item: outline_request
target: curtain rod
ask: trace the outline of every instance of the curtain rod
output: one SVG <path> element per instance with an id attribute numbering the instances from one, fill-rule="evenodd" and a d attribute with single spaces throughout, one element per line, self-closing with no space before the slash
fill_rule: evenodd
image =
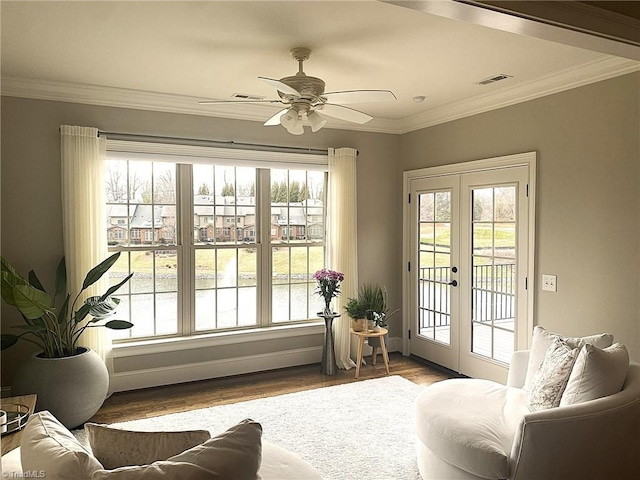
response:
<path id="1" fill-rule="evenodd" d="M 116 132 L 99 131 L 97 136 L 104 135 L 113 140 L 127 140 L 154 143 L 165 143 L 168 141 L 175 144 L 197 146 L 205 146 L 235 149 L 244 149 L 260 151 L 267 151 L 289 153 L 300 153 L 318 155 L 328 155 L 327 150 L 316 149 L 300 147 L 294 147 L 260 144 L 246 143 L 231 141 L 223 141 L 177 137 L 150 135 L 133 134 Z"/>

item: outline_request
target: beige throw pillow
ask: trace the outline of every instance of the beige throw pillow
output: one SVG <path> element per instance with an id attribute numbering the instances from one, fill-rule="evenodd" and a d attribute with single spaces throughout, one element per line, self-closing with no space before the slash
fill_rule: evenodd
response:
<path id="1" fill-rule="evenodd" d="M 530 391 L 533 378 L 545 357 L 546 353 L 554 339 L 559 338 L 563 340 L 572 348 L 579 348 L 586 344 L 591 344 L 601 348 L 608 348 L 613 342 L 613 335 L 605 333 L 582 337 L 565 337 L 555 333 L 550 332 L 541 326 L 534 327 L 531 349 L 530 350 L 527 372 L 525 377 L 524 390 Z"/>
<path id="2" fill-rule="evenodd" d="M 165 461 L 157 461 L 150 465 L 123 467 L 113 470 L 100 470 L 94 473 L 90 480 L 150 480 L 154 479 L 171 480 L 255 480 L 261 463 L 261 455 L 262 445 L 261 441 L 262 429 L 260 424 L 251 420 L 247 419 L 232 427 L 225 432 L 205 442 L 182 453 L 169 458 Z"/>
<path id="3" fill-rule="evenodd" d="M 557 337 L 552 343 L 542 363 L 534 376 L 528 396 L 527 403 L 529 410 L 532 412 L 559 406 L 561 398 L 566 386 L 573 367 L 579 352 L 579 348 L 572 348 L 565 342 Z"/>
<path id="4" fill-rule="evenodd" d="M 165 460 L 170 457 L 202 443 L 211 438 L 210 432 L 203 430 L 164 432 L 145 432 L 124 430 L 87 422 L 85 428 L 93 454 L 102 464 L 105 469 L 113 469 L 124 466 L 139 465 L 146 465 L 158 460 Z"/>
<path id="5" fill-rule="evenodd" d="M 103 468 L 96 458 L 78 442 L 74 436 L 49 411 L 41 411 L 30 416 L 29 420 L 23 430 L 20 447 L 22 470 L 48 479 L 67 480 L 89 479 L 94 472 Z"/>
<path id="6" fill-rule="evenodd" d="M 617 343 L 608 348 L 601 349 L 589 344 L 585 345 L 581 350 L 578 356 L 561 399 L 560 406 L 576 404 L 611 395 L 621 391 L 627 375 L 629 364 L 629 353 L 624 345 Z"/>

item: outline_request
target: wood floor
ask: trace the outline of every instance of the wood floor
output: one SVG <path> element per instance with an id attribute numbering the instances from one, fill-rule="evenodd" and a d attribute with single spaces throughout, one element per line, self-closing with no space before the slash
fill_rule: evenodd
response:
<path id="1" fill-rule="evenodd" d="M 368 364 L 362 366 L 359 380 L 354 378 L 355 370 L 338 370 L 336 375 L 330 376 L 321 374 L 319 364 L 315 364 L 270 371 L 140 390 L 116 393 L 107 399 L 99 411 L 91 418 L 91 422 L 107 424 L 132 420 L 261 398 L 380 377 L 386 374 L 382 360 L 380 356 L 376 366 L 371 365 L 370 358 L 364 357 Z M 390 375 L 399 375 L 419 385 L 426 385 L 451 377 L 448 373 L 409 357 L 405 357 L 398 353 L 390 353 Z"/>

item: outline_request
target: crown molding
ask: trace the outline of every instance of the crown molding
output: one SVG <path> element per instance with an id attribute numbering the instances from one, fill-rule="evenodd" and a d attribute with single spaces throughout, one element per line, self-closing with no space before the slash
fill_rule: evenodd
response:
<path id="1" fill-rule="evenodd" d="M 83 104 L 184 114 L 263 122 L 283 107 L 277 107 L 245 103 L 208 105 L 204 106 L 197 103 L 203 98 L 181 95 L 86 84 L 10 76 L 2 76 L 0 84 L 0 95 L 5 96 Z M 394 127 L 395 122 L 384 119 L 375 119 L 364 125 L 357 125 L 327 117 L 328 123 L 325 128 L 343 129 L 384 133 L 396 133 Z"/>
<path id="2" fill-rule="evenodd" d="M 539 77 L 513 87 L 504 89 L 488 94 L 475 96 L 467 99 L 443 105 L 401 120 L 400 133 L 405 133 L 513 105 L 579 87 L 613 78 L 640 70 L 640 62 L 614 57 L 609 57 L 603 59 L 572 67 L 551 75 Z"/>
<path id="3" fill-rule="evenodd" d="M 412 116 L 400 119 L 376 118 L 364 125 L 358 125 L 329 118 L 326 128 L 342 129 L 376 133 L 401 134 L 512 105 L 640 70 L 640 62 L 616 57 L 608 57 L 601 60 L 575 66 L 551 75 L 537 78 L 519 85 L 440 106 Z M 252 104 L 227 104 L 204 106 L 198 104 L 200 98 L 188 96 L 138 90 L 7 76 L 2 76 L 0 94 L 5 96 L 155 111 L 263 122 L 277 111 L 274 107 Z"/>

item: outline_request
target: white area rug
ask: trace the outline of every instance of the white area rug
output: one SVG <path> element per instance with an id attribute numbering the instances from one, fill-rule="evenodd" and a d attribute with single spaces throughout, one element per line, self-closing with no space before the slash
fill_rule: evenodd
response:
<path id="1" fill-rule="evenodd" d="M 207 429 L 214 435 L 223 431 L 245 418 L 251 418 L 263 425 L 263 439 L 295 452 L 318 469 L 326 480 L 419 480 L 415 447 L 414 420 L 414 401 L 423 388 L 399 376 L 390 376 L 381 378 L 294 393 L 146 419 L 114 424 L 115 427 L 143 431 L 166 430 Z"/>

